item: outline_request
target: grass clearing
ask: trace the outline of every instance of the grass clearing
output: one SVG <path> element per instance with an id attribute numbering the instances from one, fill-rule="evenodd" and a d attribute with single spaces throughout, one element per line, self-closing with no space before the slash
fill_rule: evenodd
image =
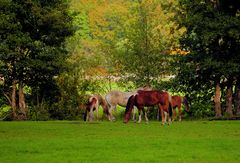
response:
<path id="1" fill-rule="evenodd" d="M 240 162 L 239 152 L 240 144 L 240 121 L 190 121 L 176 122 L 169 126 L 161 126 L 160 122 L 152 121 L 148 124 L 136 124 L 132 122 L 126 125 L 119 121 L 113 123 L 105 121 L 87 123 L 80 121 L 57 121 L 35 122 L 0 122 L 0 162 L 92 162 Z"/>

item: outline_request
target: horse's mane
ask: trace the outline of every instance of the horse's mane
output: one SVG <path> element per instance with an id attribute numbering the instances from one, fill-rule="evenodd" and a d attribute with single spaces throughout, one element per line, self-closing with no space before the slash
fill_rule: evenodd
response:
<path id="1" fill-rule="evenodd" d="M 141 91 L 150 91 L 154 89 L 150 86 L 152 85 L 145 85 L 142 87 L 140 87 L 135 90 L 136 92 Z"/>
<path id="2" fill-rule="evenodd" d="M 160 90 L 139 90 L 136 92 L 141 94 L 146 93 L 151 93 L 156 92 L 161 93 L 165 92 L 168 93 L 168 92 Z"/>
<path id="3" fill-rule="evenodd" d="M 135 99 L 135 95 L 133 95 L 129 97 L 126 108 L 124 118 L 124 123 L 127 123 L 129 121 L 130 117 L 134 104 Z"/>
<path id="4" fill-rule="evenodd" d="M 133 95 L 129 97 L 126 107 L 125 114 L 130 114 L 134 105 L 135 95 Z"/>

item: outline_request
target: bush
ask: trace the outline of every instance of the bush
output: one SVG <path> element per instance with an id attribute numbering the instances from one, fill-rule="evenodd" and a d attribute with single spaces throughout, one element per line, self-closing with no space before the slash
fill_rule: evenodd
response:
<path id="1" fill-rule="evenodd" d="M 5 104 L 1 106 L 0 109 L 0 120 L 4 120 L 8 117 L 11 112 L 11 106 Z"/>
<path id="2" fill-rule="evenodd" d="M 203 118 L 210 117 L 214 116 L 214 111 L 213 104 L 211 104 L 207 102 L 197 102 L 192 104 L 190 110 L 191 108 L 191 117 L 198 118 Z"/>
<path id="3" fill-rule="evenodd" d="M 50 115 L 49 114 L 47 108 L 46 110 L 47 106 L 46 105 L 43 105 L 39 106 L 30 106 L 28 109 L 28 111 L 29 119 L 35 121 L 44 121 L 49 120 Z"/>

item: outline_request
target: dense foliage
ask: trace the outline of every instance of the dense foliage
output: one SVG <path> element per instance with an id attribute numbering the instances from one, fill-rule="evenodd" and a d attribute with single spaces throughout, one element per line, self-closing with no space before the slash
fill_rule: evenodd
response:
<path id="1" fill-rule="evenodd" d="M 1 68 L 1 76 L 4 77 L 4 82 L 1 86 L 2 93 L 7 97 L 13 110 L 13 119 L 27 119 L 27 109 L 23 89 L 27 86 L 29 86 L 31 90 L 27 92 L 33 104 L 39 106 L 43 101 L 54 102 L 57 91 L 53 77 L 60 73 L 64 66 L 64 60 L 66 59 L 67 55 L 64 45 L 65 38 L 73 33 L 71 25 L 71 18 L 68 14 L 68 9 L 65 1 L 57 0 L 52 1 L 12 0 L 5 0 L 1 2 L 1 21 L 0 29 L 1 35 L 0 42 L 0 58 L 2 63 Z M 17 105 L 17 98 L 19 102 Z"/>
<path id="2" fill-rule="evenodd" d="M 144 85 L 150 85 L 157 89 L 167 90 L 174 94 L 186 95 L 191 104 L 191 109 L 193 117 L 220 116 L 225 114 L 231 116 L 240 113 L 240 49 L 240 18 L 239 3 L 234 0 L 227 1 L 215 0 L 125 0 L 106 1 L 86 0 L 73 0 L 69 1 L 59 0 L 42 1 L 38 0 L 2 0 L 0 4 L 0 12 L 1 16 L 0 25 L 0 61 L 1 93 L 0 104 L 2 105 L 0 113 L 1 118 L 11 108 L 11 119 L 31 119 L 36 120 L 59 119 L 79 119 L 83 111 L 87 95 L 94 93 L 104 95 L 110 90 L 115 88 L 128 91 Z M 152 117 L 156 117 L 153 110 Z"/>
<path id="3" fill-rule="evenodd" d="M 186 49 L 189 53 L 188 55 L 178 58 L 176 73 L 177 71 L 177 77 L 175 81 L 180 85 L 180 89 L 189 93 L 189 96 L 197 101 L 197 105 L 202 105 L 204 101 L 212 105 L 215 101 L 215 110 L 216 108 L 216 104 L 221 97 L 217 100 L 217 95 L 220 95 L 220 90 L 216 92 L 213 90 L 216 86 L 216 91 L 219 84 L 224 91 L 226 87 L 227 89 L 226 93 L 222 91 L 222 95 L 226 95 L 226 103 L 229 103 L 229 108 L 226 109 L 226 114 L 233 115 L 232 107 L 233 85 L 239 82 L 239 74 L 240 68 L 239 63 L 240 55 L 239 50 L 240 32 L 239 27 L 240 23 L 239 10 L 239 5 L 234 1 L 228 2 L 228 3 L 221 1 L 208 1 L 196 0 L 192 1 L 180 0 L 180 9 L 179 11 L 180 15 L 179 23 L 187 28 L 187 31 L 181 39 L 182 48 Z M 214 111 L 216 111 L 216 116 L 221 116 L 222 112 L 221 108 Z M 237 95 L 237 90 L 237 85 L 236 84 L 235 89 Z M 237 112 L 237 105 L 234 111 Z M 205 110 L 207 108 L 200 107 Z M 225 106 L 223 106 L 224 110 L 225 113 Z"/>

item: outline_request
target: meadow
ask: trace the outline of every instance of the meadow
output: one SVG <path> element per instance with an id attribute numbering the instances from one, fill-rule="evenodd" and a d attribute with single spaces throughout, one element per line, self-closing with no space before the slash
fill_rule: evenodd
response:
<path id="1" fill-rule="evenodd" d="M 0 122 L 0 162 L 6 163 L 11 162 L 114 162 L 185 162 L 240 162 L 240 156 L 239 152 L 240 146 L 240 121 L 189 121 L 175 122 L 169 126 L 168 125 L 162 126 L 160 122 L 156 121 L 152 121 L 148 124 L 143 123 L 139 124 L 131 122 L 127 124 L 123 124 L 121 119 L 115 122 L 101 121 L 89 123 L 81 121 L 43 121 L 7 122 Z"/>

